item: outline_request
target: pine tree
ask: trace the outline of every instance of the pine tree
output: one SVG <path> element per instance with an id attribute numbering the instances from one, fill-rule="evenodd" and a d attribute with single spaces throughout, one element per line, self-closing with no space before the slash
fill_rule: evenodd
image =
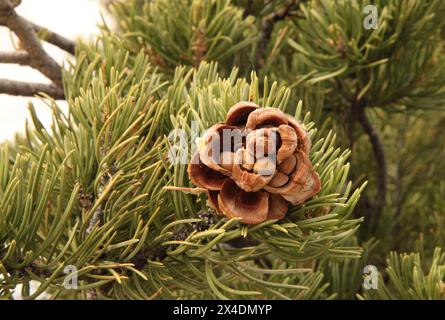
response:
<path id="1" fill-rule="evenodd" d="M 39 71 L 60 71 L 52 85 L 20 92 L 28 96 L 38 92 L 54 116 L 50 129 L 40 122 L 33 104 L 29 105 L 32 123 L 26 125 L 26 133 L 0 146 L 0 298 L 11 299 L 18 290 L 24 299 L 35 299 L 43 294 L 54 299 L 444 299 L 445 260 L 440 248 L 445 245 L 443 233 L 445 182 L 444 151 L 440 138 L 444 132 L 445 60 L 442 54 L 445 4 L 442 0 L 383 1 L 278 0 L 273 2 L 260 0 L 111 1 L 108 6 L 118 25 L 117 31 L 104 24 L 95 40 L 77 42 L 74 61 L 63 69 L 50 64 Z M 239 218 L 220 215 L 209 204 L 205 191 L 193 184 L 188 166 L 198 138 L 211 126 L 224 122 L 231 107 L 243 101 L 293 116 L 307 134 L 312 146 L 307 156 L 321 183 L 321 190 L 301 203 L 289 206 L 284 219 L 271 219 L 248 225 Z M 12 13 L 19 2 L 0 1 L 0 23 L 17 33 L 17 20 L 2 17 L 2 11 Z M 363 290 L 364 266 L 376 265 L 379 289 Z M 370 4 L 379 10 L 375 28 L 364 28 L 365 7 Z M 34 29 L 34 43 L 59 39 L 57 34 Z M 25 86 L 0 81 L 0 92 L 14 93 Z M 65 113 L 54 98 L 65 97 L 69 110 Z M 181 131 L 188 138 L 186 147 L 177 147 Z M 24 46 L 30 60 L 37 59 L 30 46 Z M 172 161 L 183 156 L 186 162 Z"/>

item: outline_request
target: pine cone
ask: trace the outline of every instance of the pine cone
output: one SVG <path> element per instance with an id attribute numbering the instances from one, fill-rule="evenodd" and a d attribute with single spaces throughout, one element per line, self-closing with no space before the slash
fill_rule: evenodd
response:
<path id="1" fill-rule="evenodd" d="M 231 107 L 224 123 L 219 123 L 209 128 L 198 142 L 198 151 L 194 154 L 188 167 L 188 173 L 193 184 L 208 190 L 208 206 L 230 218 L 239 217 L 244 224 L 256 224 L 272 219 L 284 219 L 289 205 L 298 205 L 317 194 L 321 188 L 319 176 L 313 169 L 309 156 L 311 144 L 308 134 L 294 118 L 274 108 L 262 108 L 251 102 L 241 102 Z"/>

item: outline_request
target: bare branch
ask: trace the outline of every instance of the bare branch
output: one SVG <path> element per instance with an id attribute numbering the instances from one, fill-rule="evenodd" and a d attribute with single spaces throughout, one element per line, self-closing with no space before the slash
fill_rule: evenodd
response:
<path id="1" fill-rule="evenodd" d="M 20 5 L 22 1 L 23 0 L 9 0 L 10 3 L 13 8 L 14 8 Z"/>
<path id="2" fill-rule="evenodd" d="M 75 42 L 65 37 L 47 29 L 47 28 L 40 26 L 32 22 L 29 23 L 34 27 L 34 31 L 38 33 L 42 32 L 46 35 L 45 36 L 42 40 L 43 40 L 58 47 L 63 50 L 73 55 L 75 54 Z"/>
<path id="3" fill-rule="evenodd" d="M 0 93 L 24 96 L 32 96 L 39 93 L 45 93 L 57 99 L 64 99 L 64 95 L 62 81 L 62 68 L 44 49 L 37 33 L 40 33 L 44 40 L 74 55 L 75 47 L 74 42 L 54 32 L 48 30 L 25 19 L 16 13 L 15 9 L 21 2 L 21 0 L 0 0 L 0 26 L 4 26 L 10 29 L 20 40 L 21 51 L 11 52 L 0 52 L 0 63 L 12 63 L 29 66 L 39 71 L 53 82 L 51 84 L 31 83 L 0 79 Z"/>
<path id="4" fill-rule="evenodd" d="M 10 63 L 22 65 L 29 65 L 30 63 L 30 57 L 28 53 L 24 51 L 18 51 L 14 52 L 0 52 L 0 63 Z"/>
<path id="5" fill-rule="evenodd" d="M 40 93 L 45 93 L 54 98 L 55 99 L 65 99 L 63 90 L 59 87 L 53 84 L 45 84 L 28 82 L 24 82 L 5 79 L 0 79 L 0 94 L 5 94 L 21 96 L 28 96 L 32 97 Z"/>
<path id="6" fill-rule="evenodd" d="M 12 10 L 16 7 L 21 4 L 21 0 L 0 0 L 0 15 L 4 15 L 5 14 L 1 12 L 3 11 L 6 12 L 6 13 Z"/>
<path id="7" fill-rule="evenodd" d="M 25 19 L 18 15 L 8 0 L 0 0 L 0 23 L 13 31 L 20 40 L 23 47 L 28 53 L 31 59 L 30 66 L 37 69 L 55 83 L 56 85 L 61 86 L 62 82 L 61 68 L 54 59 L 45 52 L 40 41 L 37 36 L 32 25 Z"/>
<path id="8" fill-rule="evenodd" d="M 376 195 L 374 200 L 371 204 L 372 214 L 377 218 L 373 221 L 379 221 L 382 211 L 386 201 L 387 187 L 387 166 L 385 154 L 382 142 L 381 141 L 379 135 L 371 123 L 366 115 L 365 106 L 364 102 L 363 104 L 359 104 L 358 113 L 358 119 L 368 137 L 369 137 L 372 147 L 377 166 L 377 188 Z"/>
<path id="9" fill-rule="evenodd" d="M 43 33 L 45 37 L 42 40 L 52 44 L 73 55 L 74 55 L 75 51 L 75 42 L 61 35 L 46 28 L 36 24 L 30 21 L 26 21 L 32 28 L 36 33 Z M 11 26 L 7 25 L 6 17 L 11 16 L 14 12 L 13 13 L 14 8 L 20 4 L 22 0 L 17 0 L 13 3 L 9 0 L 0 0 L 0 24 L 9 27 Z"/>

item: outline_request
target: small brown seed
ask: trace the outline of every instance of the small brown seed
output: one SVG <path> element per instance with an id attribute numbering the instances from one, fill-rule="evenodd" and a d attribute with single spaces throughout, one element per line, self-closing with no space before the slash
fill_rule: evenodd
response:
<path id="1" fill-rule="evenodd" d="M 258 174 L 265 176 L 273 175 L 276 169 L 276 162 L 272 159 L 268 157 L 266 157 L 257 160 L 253 168 L 253 171 Z"/>
<path id="2" fill-rule="evenodd" d="M 269 183 L 269 186 L 276 188 L 280 187 L 284 185 L 288 182 L 289 178 L 288 176 L 278 171 L 277 171 L 272 179 Z"/>
<path id="3" fill-rule="evenodd" d="M 296 159 L 295 155 L 292 155 L 286 159 L 281 163 L 278 166 L 278 171 L 279 171 L 287 175 L 294 171 L 296 164 Z"/>

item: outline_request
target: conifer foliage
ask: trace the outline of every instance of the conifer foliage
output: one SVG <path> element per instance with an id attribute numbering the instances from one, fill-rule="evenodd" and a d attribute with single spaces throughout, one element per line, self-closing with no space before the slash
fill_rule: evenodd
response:
<path id="1" fill-rule="evenodd" d="M 75 58 L 62 72 L 64 96 L 69 106 L 66 113 L 49 94 L 40 95 L 54 115 L 50 128 L 42 125 L 32 104 L 28 105 L 33 123 L 26 124 L 26 134 L 0 145 L 0 298 L 10 299 L 18 293 L 25 299 L 35 299 L 42 295 L 54 299 L 445 299 L 445 258 L 440 248 L 445 244 L 443 235 L 445 176 L 443 142 L 436 138 L 443 134 L 445 93 L 443 46 L 445 2 L 438 0 L 348 1 L 310 0 L 250 1 L 211 0 L 117 0 L 107 4 L 117 23 L 116 30 L 104 24 L 95 40 L 76 43 Z M 265 219 L 255 224 L 246 224 L 240 218 L 220 215 L 209 206 L 206 193 L 197 192 L 187 169 L 200 137 L 211 126 L 224 122 L 231 107 L 242 101 L 286 113 L 301 125 L 312 145 L 307 156 L 322 187 L 302 203 L 291 204 L 283 219 Z M 363 267 L 374 264 L 379 272 L 378 289 L 363 289 Z M 378 9 L 377 28 L 364 28 L 364 7 L 370 3 Z"/>

